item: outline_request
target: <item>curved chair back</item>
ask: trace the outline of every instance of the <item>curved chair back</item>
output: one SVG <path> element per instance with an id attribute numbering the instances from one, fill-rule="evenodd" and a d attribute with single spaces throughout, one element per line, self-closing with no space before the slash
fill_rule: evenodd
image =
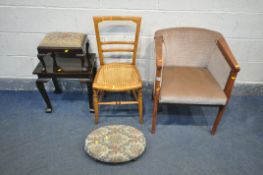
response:
<path id="1" fill-rule="evenodd" d="M 155 37 L 158 36 L 162 36 L 163 38 L 164 47 L 163 51 L 165 55 L 164 66 L 178 66 L 203 67 L 207 67 L 209 60 L 212 55 L 214 50 L 217 46 L 216 44 L 218 39 L 222 37 L 220 33 L 205 29 L 188 27 L 181 27 L 177 28 L 171 28 L 167 29 L 159 30 L 155 33 Z"/>

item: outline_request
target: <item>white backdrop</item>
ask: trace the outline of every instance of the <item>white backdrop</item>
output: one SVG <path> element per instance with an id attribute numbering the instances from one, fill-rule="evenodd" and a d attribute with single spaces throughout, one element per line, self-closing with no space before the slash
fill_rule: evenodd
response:
<path id="1" fill-rule="evenodd" d="M 88 33 L 91 44 L 91 52 L 97 52 L 93 26 L 92 16 L 99 15 L 133 15 L 142 16 L 142 25 L 137 64 L 145 81 L 152 81 L 154 70 L 154 56 L 153 35 L 156 30 L 161 28 L 183 26 L 203 27 L 221 32 L 226 38 L 230 45 L 241 66 L 241 71 L 237 81 L 243 83 L 263 83 L 263 0 L 230 0 L 226 1 L 218 0 L 0 0 L 0 78 L 36 78 L 32 74 L 32 70 L 38 61 L 36 57 L 36 47 L 46 32 L 55 31 L 71 31 Z"/>

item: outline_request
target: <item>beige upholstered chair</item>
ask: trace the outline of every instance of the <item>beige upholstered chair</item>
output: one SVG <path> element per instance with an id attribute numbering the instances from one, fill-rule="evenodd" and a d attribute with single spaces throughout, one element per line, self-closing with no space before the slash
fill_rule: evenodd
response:
<path id="1" fill-rule="evenodd" d="M 98 51 L 100 62 L 100 67 L 96 74 L 93 84 L 93 96 L 95 116 L 95 123 L 98 124 L 99 114 L 99 105 L 115 105 L 138 104 L 139 119 L 141 124 L 143 123 L 143 110 L 142 87 L 142 82 L 140 74 L 136 66 L 136 56 L 140 30 L 141 17 L 130 16 L 96 16 L 93 17 L 96 36 L 97 41 Z M 134 37 L 131 41 L 105 41 L 101 40 L 101 36 L 99 28 L 99 23 L 108 22 L 115 22 L 113 21 L 131 22 L 135 24 L 136 26 Z M 132 59 L 131 63 L 116 63 L 118 62 L 110 63 L 104 63 L 104 53 L 109 52 L 127 52 L 132 53 Z M 113 101 L 107 102 L 102 100 L 104 92 L 124 92 L 129 91 L 133 93 L 136 100 L 130 101 Z M 118 47 L 108 49 L 102 46 L 111 46 L 116 44 Z M 129 44 L 132 48 L 126 49 L 120 46 L 122 45 L 128 46 Z"/>
<path id="2" fill-rule="evenodd" d="M 204 105 L 219 106 L 219 110 L 211 131 L 212 136 L 216 133 L 216 130 L 219 123 L 225 110 L 230 97 L 233 85 L 240 68 L 224 38 L 220 33 L 204 29 L 196 28 L 172 28 L 168 29 L 158 30 L 155 34 L 156 64 L 156 72 L 154 92 L 154 101 L 152 125 L 152 132 L 156 132 L 156 115 L 159 103 L 191 104 Z"/>

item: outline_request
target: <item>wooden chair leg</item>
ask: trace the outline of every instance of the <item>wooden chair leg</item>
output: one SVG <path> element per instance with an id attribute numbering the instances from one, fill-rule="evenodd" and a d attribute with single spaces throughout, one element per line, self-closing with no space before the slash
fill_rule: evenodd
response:
<path id="1" fill-rule="evenodd" d="M 211 132 L 212 135 L 215 135 L 216 133 L 217 128 L 221 120 L 226 108 L 226 106 L 220 106 L 218 112 L 217 116 L 214 122 Z"/>
<path id="2" fill-rule="evenodd" d="M 95 123 L 98 124 L 99 114 L 98 98 L 98 91 L 97 90 L 93 90 L 93 99 L 94 107 L 95 119 Z"/>
<path id="3" fill-rule="evenodd" d="M 151 97 L 153 102 L 155 94 L 155 84 L 153 84 L 152 91 L 152 95 L 151 93 L 152 96 Z"/>
<path id="4" fill-rule="evenodd" d="M 139 116 L 140 124 L 143 124 L 143 101 L 142 97 L 143 99 L 142 94 L 142 89 L 139 89 L 138 92 L 138 104 Z"/>
<path id="5" fill-rule="evenodd" d="M 152 133 L 154 134 L 156 131 L 156 122 L 157 118 L 156 120 L 157 116 L 158 106 L 158 102 L 159 94 L 157 94 L 155 93 L 153 105 L 152 121 Z"/>

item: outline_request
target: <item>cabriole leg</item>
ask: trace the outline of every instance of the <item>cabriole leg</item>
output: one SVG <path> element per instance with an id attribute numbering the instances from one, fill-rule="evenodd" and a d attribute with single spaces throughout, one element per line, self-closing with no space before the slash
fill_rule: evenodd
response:
<path id="1" fill-rule="evenodd" d="M 89 105 L 89 109 L 90 113 L 94 113 L 94 110 L 93 97 L 92 82 L 93 81 L 88 81 L 87 83 L 88 95 Z"/>
<path id="2" fill-rule="evenodd" d="M 53 77 L 52 79 L 53 85 L 54 83 L 55 91 L 54 92 L 58 94 L 63 92 L 62 91 L 62 90 L 58 82 L 57 78 Z"/>
<path id="3" fill-rule="evenodd" d="M 45 102 L 47 107 L 46 106 L 46 111 L 47 113 L 51 113 L 52 111 L 52 106 L 50 102 L 49 98 L 45 89 L 44 84 L 45 83 L 49 80 L 47 79 L 37 79 L 36 81 L 36 85 L 43 98 Z"/>

